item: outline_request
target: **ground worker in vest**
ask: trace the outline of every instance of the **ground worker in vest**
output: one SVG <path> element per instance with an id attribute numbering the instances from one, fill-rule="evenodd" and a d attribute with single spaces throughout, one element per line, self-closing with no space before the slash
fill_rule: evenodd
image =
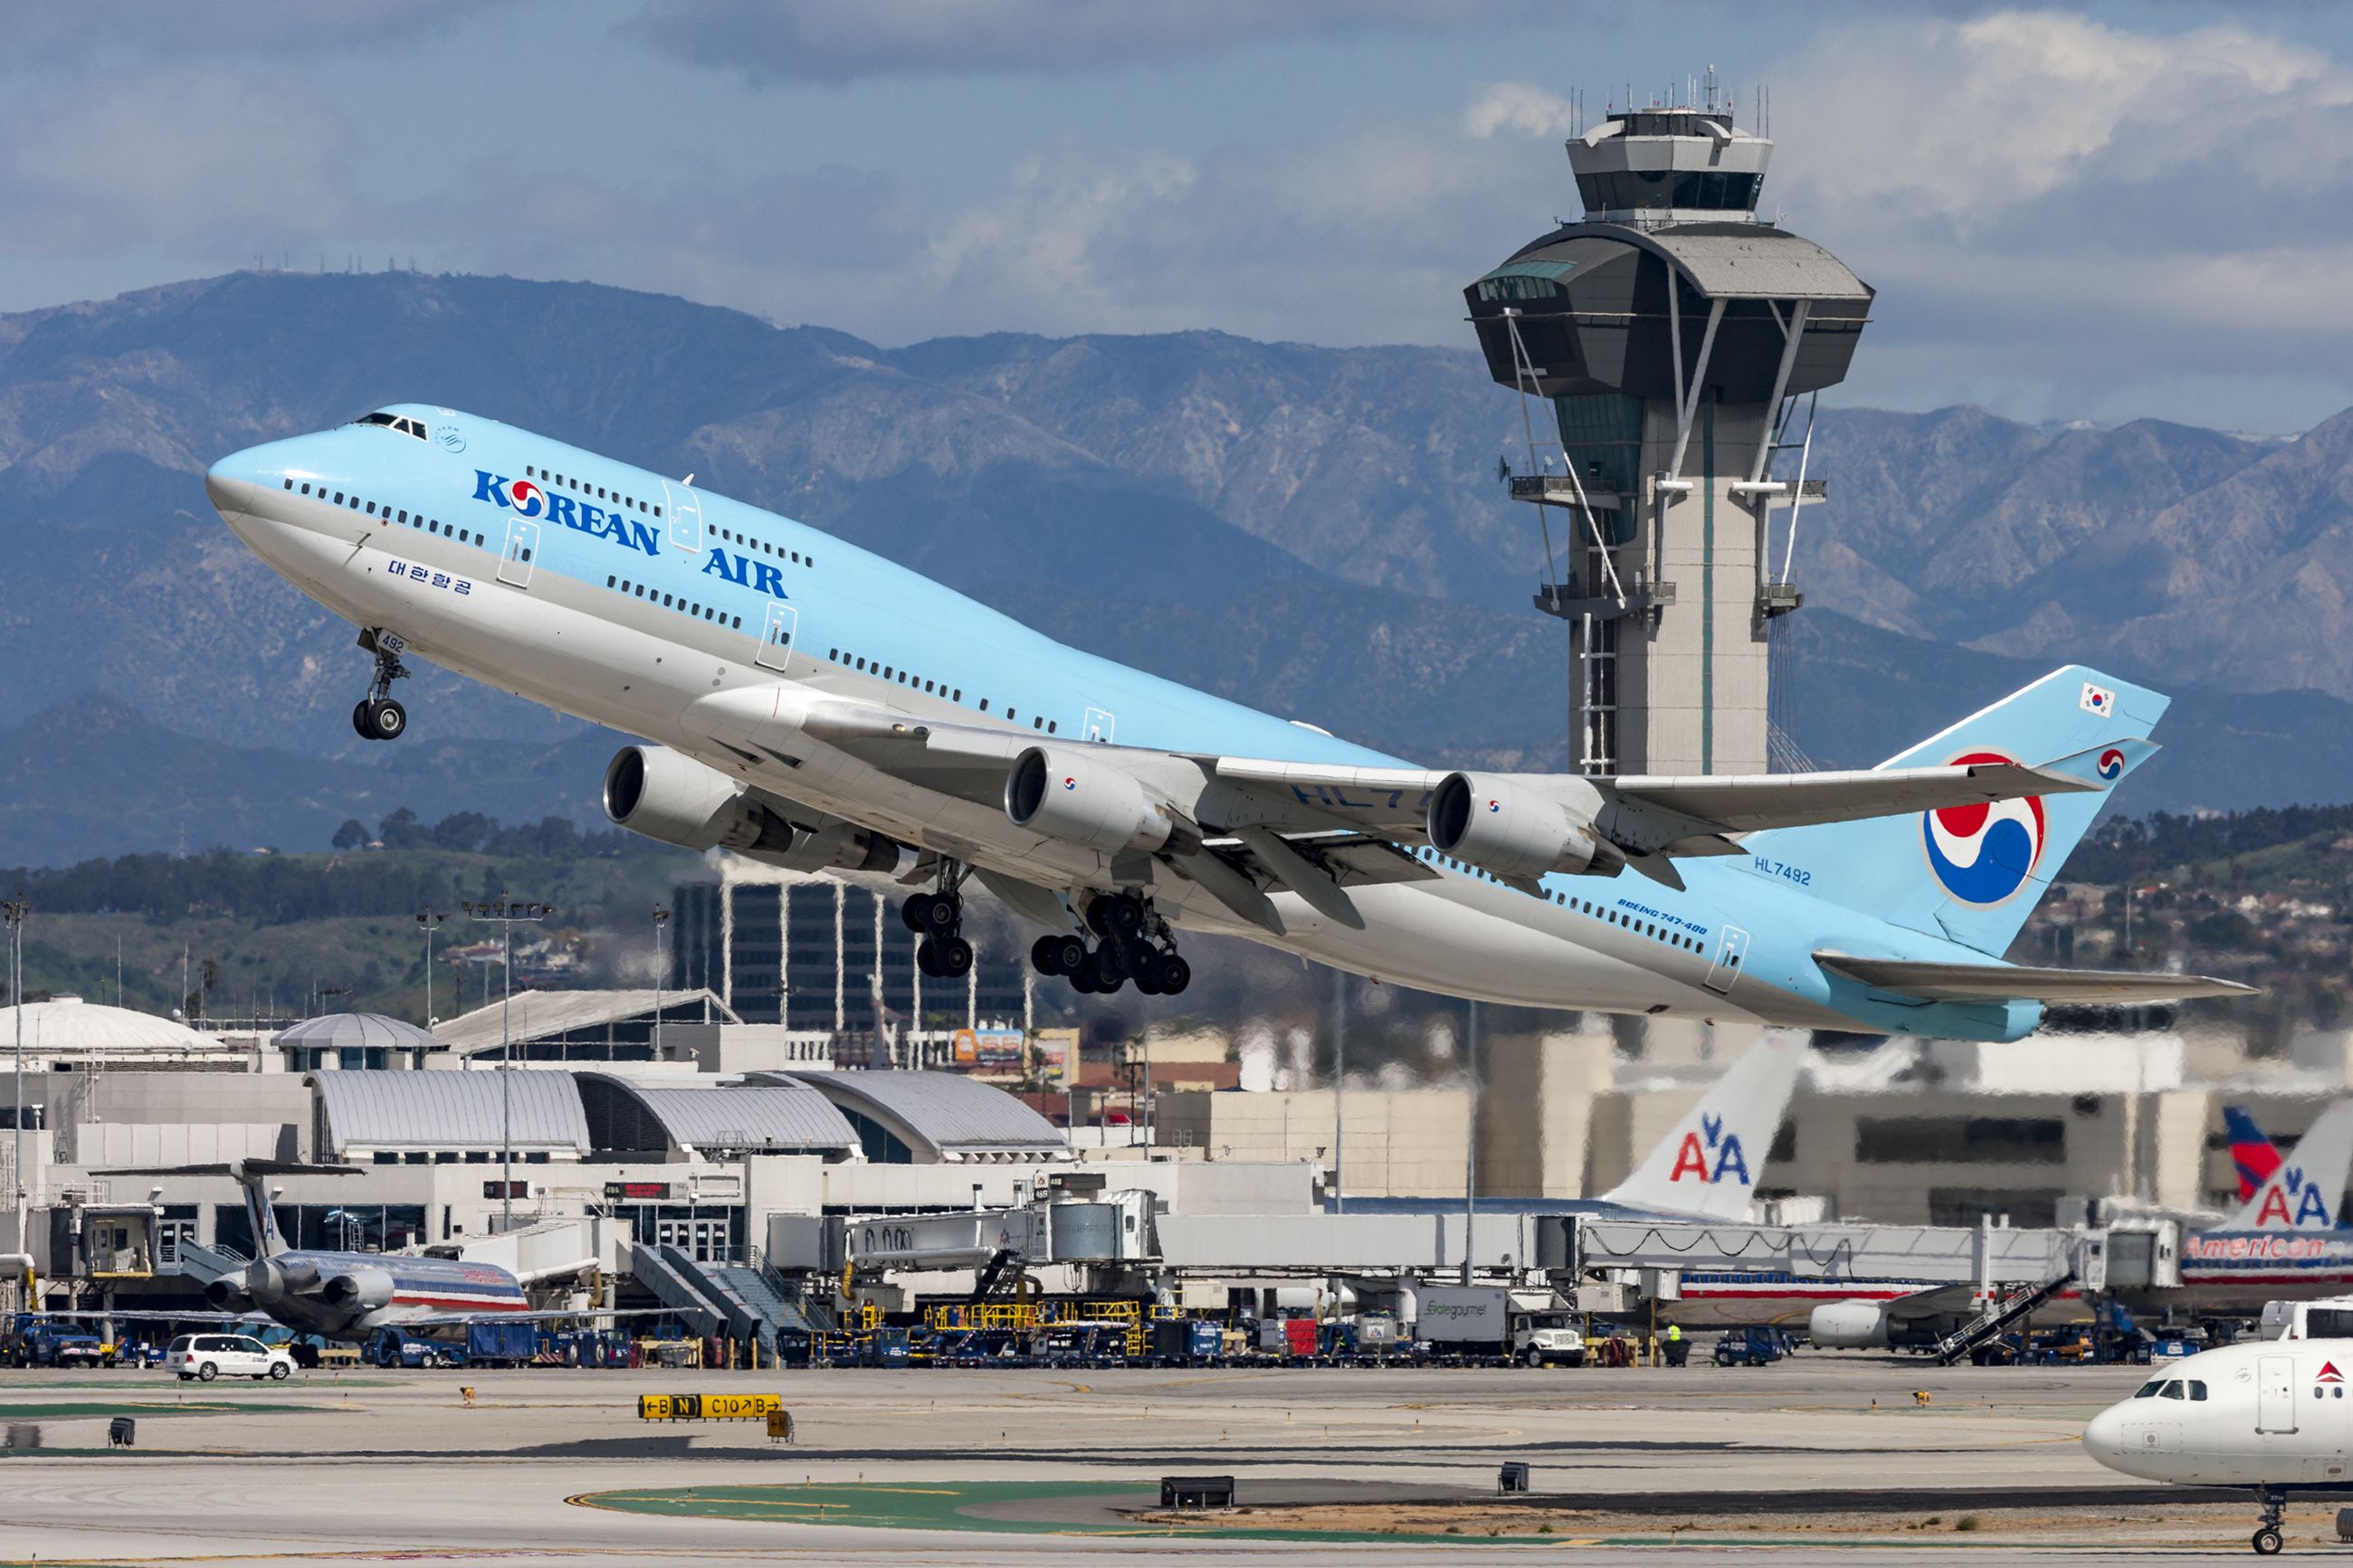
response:
<path id="1" fill-rule="evenodd" d="M 1685 1352 L 1683 1345 L 1683 1334 L 1679 1324 L 1671 1323 L 1667 1331 L 1666 1338 L 1668 1345 L 1667 1364 L 1673 1366 L 1683 1364 Z"/>

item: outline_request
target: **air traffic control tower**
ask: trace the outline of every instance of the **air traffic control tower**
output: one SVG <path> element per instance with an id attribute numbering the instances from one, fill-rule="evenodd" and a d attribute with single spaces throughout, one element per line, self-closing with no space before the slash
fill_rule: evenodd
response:
<path id="1" fill-rule="evenodd" d="M 1796 765 L 1793 749 L 1768 721 L 1768 643 L 1777 622 L 1801 603 L 1788 570 L 1799 515 L 1822 485 L 1806 472 L 1813 395 L 1844 378 L 1873 292 L 1826 250 L 1756 215 L 1772 143 L 1736 127 L 1710 88 L 1705 106 L 1615 110 L 1566 144 L 1586 216 L 1532 241 L 1464 291 L 1491 374 L 1523 394 L 1528 451 L 1524 471 L 1506 472 L 1512 496 L 1540 507 L 1549 569 L 1536 605 L 1570 623 L 1572 764 L 1589 773 L 1759 773 Z"/>

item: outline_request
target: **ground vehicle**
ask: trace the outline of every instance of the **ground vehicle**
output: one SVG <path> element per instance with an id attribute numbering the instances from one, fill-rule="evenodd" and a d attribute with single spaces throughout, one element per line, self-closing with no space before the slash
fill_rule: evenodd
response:
<path id="1" fill-rule="evenodd" d="M 182 1335 L 171 1343 L 164 1364 L 182 1380 L 213 1381 L 219 1376 L 250 1376 L 257 1381 L 283 1380 L 290 1375 L 296 1363 L 286 1349 L 269 1347 L 249 1335 L 223 1333 Z"/>
<path id="2" fill-rule="evenodd" d="M 1551 1364 L 1583 1365 L 1587 1355 L 1584 1321 L 1553 1290 L 1475 1286 L 1430 1287 L 1420 1291 L 1416 1331 L 1436 1355 L 1513 1360 L 1532 1367 Z"/>
<path id="3" fill-rule="evenodd" d="M 1715 1364 L 1761 1366 L 1778 1359 L 1786 1352 L 1776 1331 L 1767 1328 L 1749 1327 L 1728 1330 L 1719 1338 L 1713 1353 Z"/>
<path id="4" fill-rule="evenodd" d="M 5 1359 L 10 1365 L 89 1368 L 114 1364 L 114 1357 L 99 1336 L 66 1321 L 37 1317 L 29 1313 L 17 1315 L 10 1321 L 5 1343 Z"/>

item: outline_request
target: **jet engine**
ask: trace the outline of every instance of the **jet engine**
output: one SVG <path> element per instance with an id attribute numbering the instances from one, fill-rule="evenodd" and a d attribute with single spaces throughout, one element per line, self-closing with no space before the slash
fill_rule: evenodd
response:
<path id="1" fill-rule="evenodd" d="M 249 1312 L 256 1310 L 258 1303 L 246 1289 L 244 1271 L 231 1271 L 207 1282 L 204 1288 L 204 1295 L 207 1304 L 218 1310 L 238 1313 Z"/>
<path id="2" fill-rule="evenodd" d="M 320 1277 L 316 1267 L 308 1263 L 285 1264 L 275 1258 L 263 1258 L 252 1263 L 244 1271 L 244 1290 L 254 1301 L 265 1307 L 284 1300 L 289 1295 L 314 1292 L 320 1287 Z"/>
<path id="3" fill-rule="evenodd" d="M 322 1300 L 331 1307 L 357 1312 L 375 1310 L 391 1303 L 395 1290 L 395 1282 L 389 1272 L 380 1268 L 364 1268 L 331 1277 L 325 1280 L 319 1292 Z"/>
<path id="4" fill-rule="evenodd" d="M 1053 839 L 1105 853 L 1131 850 L 1155 851 L 1188 838 L 1198 847 L 1198 836 L 1173 805 L 1153 799 L 1134 776 L 1088 755 L 1084 750 L 1041 747 L 1023 751 L 1008 770 L 1004 787 L 1004 807 L 1012 823 Z"/>
<path id="5" fill-rule="evenodd" d="M 1809 1320 L 1809 1337 L 1817 1347 L 1835 1349 L 1873 1349 L 1890 1346 L 1890 1317 L 1884 1307 L 1873 1302 L 1852 1300 L 1821 1304 L 1812 1309 Z"/>
<path id="6" fill-rule="evenodd" d="M 700 851 L 720 847 L 744 852 L 762 850 L 781 853 L 793 847 L 794 828 L 721 773 L 668 748 L 640 745 L 622 749 L 607 765 L 603 788 L 603 805 L 615 825 L 658 840 Z"/>
<path id="7" fill-rule="evenodd" d="M 603 793 L 605 809 L 615 825 L 659 840 L 700 851 L 721 846 L 758 862 L 797 871 L 843 870 L 897 877 L 912 869 L 916 852 L 887 836 L 839 823 L 815 829 L 798 828 L 752 797 L 724 774 L 668 748 L 640 745 L 623 749 L 607 766 Z"/>
<path id="8" fill-rule="evenodd" d="M 1425 823 L 1430 842 L 1440 852 L 1502 877 L 1532 877 L 1553 873 L 1614 875 L 1625 866 L 1625 857 L 1615 846 L 1594 836 L 1588 825 L 1575 821 L 1562 804 L 1500 776 L 1459 773 L 1449 774 L 1430 795 Z"/>

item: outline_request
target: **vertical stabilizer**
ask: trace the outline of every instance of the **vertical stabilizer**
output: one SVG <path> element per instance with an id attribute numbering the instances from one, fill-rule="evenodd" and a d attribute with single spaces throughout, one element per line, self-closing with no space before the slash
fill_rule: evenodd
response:
<path id="1" fill-rule="evenodd" d="M 2278 1167 L 2283 1156 L 2243 1106 L 2227 1106 L 2223 1109 L 2226 1130 L 2238 1184 L 2238 1199 L 2242 1205 L 2250 1201 Z"/>
<path id="2" fill-rule="evenodd" d="M 1624 1182 L 1604 1194 L 1605 1200 L 1630 1207 L 1694 1218 L 1727 1220 L 1745 1218 L 1790 1099 L 1806 1049 L 1806 1036 L 1795 1031 L 1771 1030 L 1736 1060 Z"/>
<path id="3" fill-rule="evenodd" d="M 1743 841 L 1754 857 L 1805 868 L 1817 897 L 1930 935 L 1944 937 L 1997 957 L 2004 952 L 2109 797 L 2108 792 L 2158 749 L 2146 739 L 2168 705 L 2167 697 L 2085 667 L 2068 665 L 1881 764 L 1890 768 L 1998 762 L 2046 766 L 2098 785 L 2099 789 L 1760 832 Z"/>
<path id="4" fill-rule="evenodd" d="M 2339 1222 L 2337 1211 L 2353 1165 L 2353 1100 L 2333 1102 L 2242 1205 L 2221 1228 L 2228 1231 L 2318 1232 L 2335 1229 Z"/>
<path id="5" fill-rule="evenodd" d="M 278 1227 L 267 1186 L 268 1173 L 257 1167 L 255 1162 L 237 1161 L 229 1164 L 229 1173 L 238 1184 L 244 1194 L 254 1241 L 256 1260 L 272 1258 L 285 1250 L 284 1239 Z"/>

